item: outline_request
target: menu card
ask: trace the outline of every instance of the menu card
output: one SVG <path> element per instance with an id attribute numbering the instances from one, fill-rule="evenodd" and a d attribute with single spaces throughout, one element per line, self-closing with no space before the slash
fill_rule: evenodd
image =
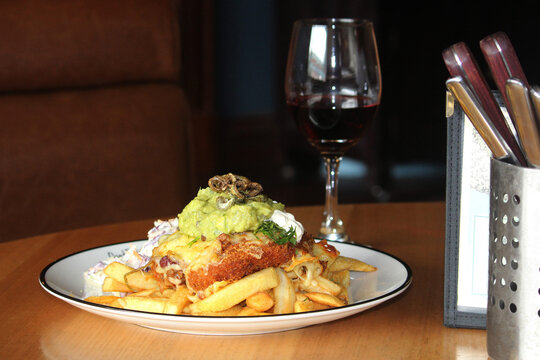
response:
<path id="1" fill-rule="evenodd" d="M 447 119 L 447 173 L 446 196 L 445 275 L 444 324 L 450 327 L 486 328 L 488 278 L 489 238 L 489 178 L 491 153 L 478 133 L 451 94 L 447 93 L 446 115 Z M 496 98 L 500 105 L 502 101 L 499 93 L 494 92 Z"/>
<path id="2" fill-rule="evenodd" d="M 461 185 L 460 221 L 459 236 L 459 250 L 457 292 L 457 310 L 461 311 L 485 314 L 487 305 L 488 277 L 489 214 L 489 190 L 490 152 L 482 138 L 468 120 L 464 122 L 463 143 L 463 157 L 462 162 Z"/>

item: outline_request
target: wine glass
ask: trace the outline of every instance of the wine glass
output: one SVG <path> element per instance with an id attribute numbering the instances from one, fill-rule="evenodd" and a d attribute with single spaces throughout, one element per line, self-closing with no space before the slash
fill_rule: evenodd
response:
<path id="1" fill-rule="evenodd" d="M 338 196 L 338 176 L 339 164 L 345 152 L 360 140 L 367 126 L 374 119 L 380 102 L 381 92 L 381 74 L 377 46 L 372 22 L 368 20 L 352 19 L 321 18 L 300 20 L 294 23 L 287 63 L 285 83 L 285 92 L 287 104 L 299 130 L 323 156 L 327 172 L 325 207 L 319 237 L 325 239 L 337 241 L 349 241 L 342 221 L 337 212 Z"/>

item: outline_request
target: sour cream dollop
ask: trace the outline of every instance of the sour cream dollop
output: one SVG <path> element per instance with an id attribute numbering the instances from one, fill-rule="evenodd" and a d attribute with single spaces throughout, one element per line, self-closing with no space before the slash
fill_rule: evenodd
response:
<path id="1" fill-rule="evenodd" d="M 282 228 L 288 230 L 292 226 L 295 230 L 297 242 L 300 241 L 304 233 L 304 228 L 302 224 L 296 220 L 293 214 L 283 211 L 275 210 L 269 220 L 272 221 Z"/>

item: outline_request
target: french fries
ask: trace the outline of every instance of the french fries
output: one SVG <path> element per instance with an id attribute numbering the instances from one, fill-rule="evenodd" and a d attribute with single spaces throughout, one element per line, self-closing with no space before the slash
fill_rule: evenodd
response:
<path id="1" fill-rule="evenodd" d="M 247 306 L 243 308 L 242 309 L 242 310 L 238 312 L 237 316 L 258 316 L 269 315 L 272 313 L 269 313 L 258 311 L 248 306 Z"/>
<path id="2" fill-rule="evenodd" d="M 274 288 L 279 284 L 279 279 L 277 274 L 275 268 L 266 268 L 243 278 L 225 287 L 219 291 L 198 302 L 192 304 L 188 306 L 188 311 L 193 314 L 204 312 L 217 312 L 225 310 L 245 300 L 252 295 L 259 292 Z"/>
<path id="3" fill-rule="evenodd" d="M 102 286 L 103 293 L 104 292 L 131 292 L 133 288 L 127 287 L 129 286 L 122 282 L 120 282 L 110 277 L 106 277 Z"/>
<path id="4" fill-rule="evenodd" d="M 294 304 L 294 312 L 297 313 L 312 311 L 318 310 L 322 310 L 330 308 L 329 306 L 312 301 L 306 296 L 302 294 L 298 296 Z"/>
<path id="5" fill-rule="evenodd" d="M 134 269 L 124 264 L 122 264 L 118 262 L 112 262 L 111 264 L 107 265 L 105 269 L 103 270 L 105 274 L 108 277 L 114 280 L 118 283 L 122 283 L 125 284 L 125 275 L 133 271 Z"/>
<path id="6" fill-rule="evenodd" d="M 136 291 L 152 289 L 157 290 L 159 289 L 159 282 L 149 274 L 137 269 L 134 269 L 124 264 L 117 262 L 113 262 L 106 267 L 105 266 L 104 272 L 107 276 L 104 282 L 102 291 L 107 292 L 136 292 Z"/>
<path id="7" fill-rule="evenodd" d="M 151 275 L 117 262 L 113 262 L 104 269 L 104 273 L 108 276 L 104 280 L 102 288 L 103 292 L 115 292 L 130 293 L 125 296 L 94 296 L 84 299 L 87 301 L 99 304 L 127 309 L 151 312 L 173 314 L 181 314 L 185 306 L 190 303 L 188 296 L 189 292 L 187 288 L 181 287 L 175 290 L 171 289 L 166 289 L 163 291 L 159 291 L 159 284 Z"/>
<path id="8" fill-rule="evenodd" d="M 268 310 L 274 306 L 274 301 L 272 297 L 266 292 L 260 292 L 251 296 L 246 299 L 246 305 L 250 308 L 259 312 L 264 312 Z"/>
<path id="9" fill-rule="evenodd" d="M 315 302 L 320 304 L 329 306 L 330 307 L 335 307 L 344 306 L 345 304 L 344 302 L 335 296 L 329 294 L 323 293 L 305 293 L 306 297 Z"/>
<path id="10" fill-rule="evenodd" d="M 370 272 L 378 270 L 373 266 L 356 259 L 351 258 L 343 256 L 338 256 L 333 263 L 328 266 L 330 272 L 335 272 L 343 270 L 359 271 L 364 272 Z"/>
<path id="11" fill-rule="evenodd" d="M 273 289 L 274 293 L 275 300 L 274 313 L 279 314 L 289 313 L 294 312 L 294 305 L 296 298 L 296 294 L 291 280 L 283 270 L 277 269 L 276 271 L 278 275 L 279 279 L 279 284 Z"/>
<path id="12" fill-rule="evenodd" d="M 161 288 L 159 282 L 151 274 L 140 269 L 136 269 L 114 261 L 103 269 L 106 276 L 102 286 L 103 296 L 94 296 L 84 299 L 89 302 L 114 307 L 149 312 L 168 314 L 182 314 L 212 316 L 257 316 L 312 311 L 342 306 L 348 303 L 348 290 L 350 283 L 350 271 L 362 271 L 366 272 L 377 271 L 376 267 L 355 259 L 342 256 L 327 250 L 326 244 L 315 244 L 313 252 L 315 256 L 307 254 L 301 254 L 283 268 L 270 267 L 251 274 L 237 281 L 228 284 L 224 282 L 214 288 L 212 294 L 200 300 L 184 285 L 171 288 Z"/>
<path id="13" fill-rule="evenodd" d="M 85 299 L 86 301 L 91 302 L 97 304 L 113 306 L 112 304 L 116 302 L 117 301 L 119 297 L 115 296 L 92 296 Z"/>
<path id="14" fill-rule="evenodd" d="M 143 311 L 159 313 L 164 313 L 165 305 L 168 299 L 156 297 L 147 297 L 129 295 L 127 296 L 118 298 L 118 304 L 123 308 L 127 309 Z"/>
<path id="15" fill-rule="evenodd" d="M 164 309 L 164 313 L 173 314 L 181 314 L 186 306 L 190 303 L 189 298 L 189 290 L 185 287 L 179 287 L 174 291 L 166 304 Z"/>

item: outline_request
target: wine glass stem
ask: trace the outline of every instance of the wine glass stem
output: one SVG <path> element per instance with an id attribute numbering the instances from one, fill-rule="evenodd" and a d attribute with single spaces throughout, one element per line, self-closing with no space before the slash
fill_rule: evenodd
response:
<path id="1" fill-rule="evenodd" d="M 337 208 L 338 202 L 338 175 L 341 156 L 324 155 L 324 159 L 327 173 L 325 207 L 319 237 L 330 240 L 339 241 L 347 241 L 348 237 L 346 233 L 341 219 L 338 214 Z"/>

